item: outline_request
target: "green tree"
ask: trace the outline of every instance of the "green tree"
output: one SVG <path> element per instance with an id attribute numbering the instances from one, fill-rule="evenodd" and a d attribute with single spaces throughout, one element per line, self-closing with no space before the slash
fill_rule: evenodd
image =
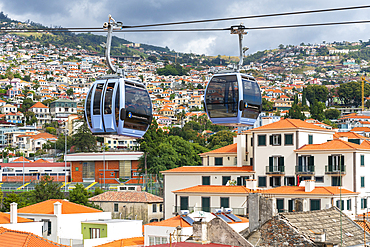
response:
<path id="1" fill-rule="evenodd" d="M 271 102 L 263 98 L 262 101 L 262 111 L 272 111 L 273 109 L 273 102 Z"/>
<path id="2" fill-rule="evenodd" d="M 344 83 L 340 84 L 340 85 L 337 91 L 338 97 L 342 100 L 343 100 L 346 105 L 354 106 L 356 107 L 362 104 L 362 88 L 361 83 L 354 81 L 350 81 L 352 82 Z M 370 85 L 365 83 L 364 88 L 364 96 L 365 98 L 369 96 L 370 92 Z"/>
<path id="3" fill-rule="evenodd" d="M 13 192 L 8 194 L 4 197 L 2 207 L 2 211 L 5 212 L 9 212 L 10 210 L 10 204 L 14 202 L 18 204 L 17 206 L 18 208 L 22 208 L 22 207 L 26 206 L 26 205 L 22 199 L 22 197 L 17 194 Z"/>
<path id="4" fill-rule="evenodd" d="M 325 108 L 325 103 L 315 100 L 315 102 L 314 103 L 310 105 L 310 111 L 311 117 L 319 121 L 321 121 L 325 118 L 324 113 Z"/>
<path id="5" fill-rule="evenodd" d="M 149 56 L 147 59 L 153 63 L 156 63 L 157 61 L 157 57 L 155 56 Z"/>
<path id="6" fill-rule="evenodd" d="M 300 104 L 293 104 L 291 108 L 290 108 L 288 113 L 286 117 L 288 118 L 297 119 L 305 120 L 306 117 L 305 116 L 302 111 L 302 108 Z"/>
<path id="7" fill-rule="evenodd" d="M 75 188 L 69 192 L 69 201 L 79 204 L 87 206 L 89 206 L 92 204 L 90 203 L 89 203 L 88 199 L 91 195 L 84 187 L 82 184 L 77 183 L 75 186 Z"/>
<path id="8" fill-rule="evenodd" d="M 96 137 L 92 135 L 92 134 L 85 121 L 83 121 L 83 124 L 78 128 L 77 133 L 72 136 L 73 137 L 72 144 L 76 147 L 76 151 L 83 152 L 91 152 L 96 150 Z"/>
<path id="9" fill-rule="evenodd" d="M 44 201 L 51 199 L 64 199 L 64 195 L 59 188 L 61 186 L 57 183 L 53 182 L 53 179 L 49 176 L 43 176 L 40 182 L 35 185 L 35 189 L 34 190 L 30 192 L 30 196 L 29 200 L 34 203 L 36 203 Z"/>
<path id="10" fill-rule="evenodd" d="M 74 93 L 73 88 L 70 88 L 66 90 L 66 94 L 69 96 L 73 96 Z"/>
<path id="11" fill-rule="evenodd" d="M 306 99 L 308 100 L 310 104 L 313 104 L 315 101 L 316 100 L 320 102 L 326 102 L 327 99 L 329 94 L 329 91 L 326 86 L 320 85 L 308 85 L 304 90 Z"/>
<path id="12" fill-rule="evenodd" d="M 208 142 L 207 148 L 212 150 L 223 147 L 229 145 L 233 143 L 233 136 L 234 138 L 237 134 L 233 132 L 226 130 L 222 130 L 213 135 L 211 135 L 208 139 L 209 144 Z"/>
<path id="13" fill-rule="evenodd" d="M 32 99 L 28 98 L 24 98 L 22 104 L 21 108 L 20 106 L 20 111 L 25 114 L 26 111 L 35 104 Z"/>
<path id="14" fill-rule="evenodd" d="M 325 114 L 325 118 L 328 119 L 338 119 L 340 117 L 341 113 L 339 110 L 335 109 L 327 109 L 324 114 Z"/>
<path id="15" fill-rule="evenodd" d="M 47 133 L 49 133 L 55 135 L 57 134 L 57 132 L 55 128 L 53 127 L 46 127 L 46 129 L 45 129 Z"/>

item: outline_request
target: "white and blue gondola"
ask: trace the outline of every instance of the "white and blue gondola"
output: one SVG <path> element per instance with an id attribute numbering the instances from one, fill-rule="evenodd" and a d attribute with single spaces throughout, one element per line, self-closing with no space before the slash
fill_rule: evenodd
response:
<path id="1" fill-rule="evenodd" d="M 213 124 L 229 126 L 250 126 L 254 124 L 262 109 L 262 98 L 259 86 L 255 79 L 251 76 L 237 72 L 232 72 L 226 73 L 215 74 L 209 82 L 206 88 L 204 102 L 205 100 L 205 109 L 209 118 Z"/>
<path id="2" fill-rule="evenodd" d="M 121 76 L 116 75 L 99 79 L 95 81 L 89 90 L 85 104 L 85 116 L 88 126 L 94 135 L 116 135 L 134 138 L 141 138 L 150 126 L 152 119 L 152 104 L 149 94 L 144 85 L 137 81 L 128 79 Z"/>

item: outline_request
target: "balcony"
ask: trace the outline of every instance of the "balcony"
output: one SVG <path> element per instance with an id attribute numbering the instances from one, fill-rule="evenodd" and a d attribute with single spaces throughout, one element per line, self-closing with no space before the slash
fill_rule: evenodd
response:
<path id="1" fill-rule="evenodd" d="M 266 166 L 266 174 L 284 174 L 285 172 L 285 166 Z"/>
<path id="2" fill-rule="evenodd" d="M 314 174 L 315 172 L 315 166 L 295 166 L 295 170 L 296 174 Z"/>
<path id="3" fill-rule="evenodd" d="M 214 212 L 215 209 L 219 209 L 222 207 L 186 207 L 188 208 L 184 210 L 190 210 L 189 211 L 190 213 L 198 211 L 209 212 L 211 213 Z M 238 215 L 247 215 L 247 208 L 232 208 L 233 212 L 233 214 Z M 174 209 L 173 214 L 181 213 L 180 212 L 180 206 L 174 206 Z M 181 209 L 183 210 L 185 209 Z"/>
<path id="4" fill-rule="evenodd" d="M 337 165 L 328 165 L 326 166 L 325 167 L 325 174 L 332 175 L 346 174 L 346 166 L 344 165 L 339 166 Z"/>

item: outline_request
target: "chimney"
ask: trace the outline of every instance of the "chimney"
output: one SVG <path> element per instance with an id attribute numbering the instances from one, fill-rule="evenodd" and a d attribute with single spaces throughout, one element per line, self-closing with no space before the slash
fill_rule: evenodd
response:
<path id="1" fill-rule="evenodd" d="M 10 204 L 10 223 L 12 224 L 16 224 L 17 222 L 17 203 L 14 202 Z"/>
<path id="2" fill-rule="evenodd" d="M 314 190 L 315 188 L 315 180 L 306 180 L 305 183 L 305 192 L 310 192 Z"/>
<path id="3" fill-rule="evenodd" d="M 54 205 L 54 215 L 58 215 L 62 214 L 62 203 L 58 202 L 56 202 L 52 205 Z"/>
<path id="4" fill-rule="evenodd" d="M 246 182 L 246 188 L 251 190 L 254 191 L 257 189 L 257 180 L 255 179 L 247 179 Z"/>

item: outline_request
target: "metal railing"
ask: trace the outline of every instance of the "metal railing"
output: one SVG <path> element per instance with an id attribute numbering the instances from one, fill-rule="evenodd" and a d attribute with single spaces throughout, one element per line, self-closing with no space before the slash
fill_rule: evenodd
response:
<path id="1" fill-rule="evenodd" d="M 182 208 L 180 207 L 182 206 L 173 206 L 174 210 L 173 209 L 173 214 L 180 213 L 181 210 L 189 210 L 190 213 L 200 211 L 208 212 L 213 213 L 215 209 L 219 209 L 222 207 L 186 207 L 186 209 Z M 233 212 L 233 214 L 238 215 L 246 215 L 247 209 L 248 208 L 232 208 Z"/>
<path id="2" fill-rule="evenodd" d="M 280 174 L 285 173 L 285 166 L 266 166 L 266 174 Z"/>
<path id="3" fill-rule="evenodd" d="M 336 166 L 338 165 L 329 165 L 325 166 L 325 173 L 328 174 L 338 174 L 342 173 L 345 174 L 346 172 L 346 166 L 344 165 Z"/>
<path id="4" fill-rule="evenodd" d="M 315 166 L 295 166 L 295 171 L 296 173 L 307 174 L 311 174 L 315 172 Z"/>

